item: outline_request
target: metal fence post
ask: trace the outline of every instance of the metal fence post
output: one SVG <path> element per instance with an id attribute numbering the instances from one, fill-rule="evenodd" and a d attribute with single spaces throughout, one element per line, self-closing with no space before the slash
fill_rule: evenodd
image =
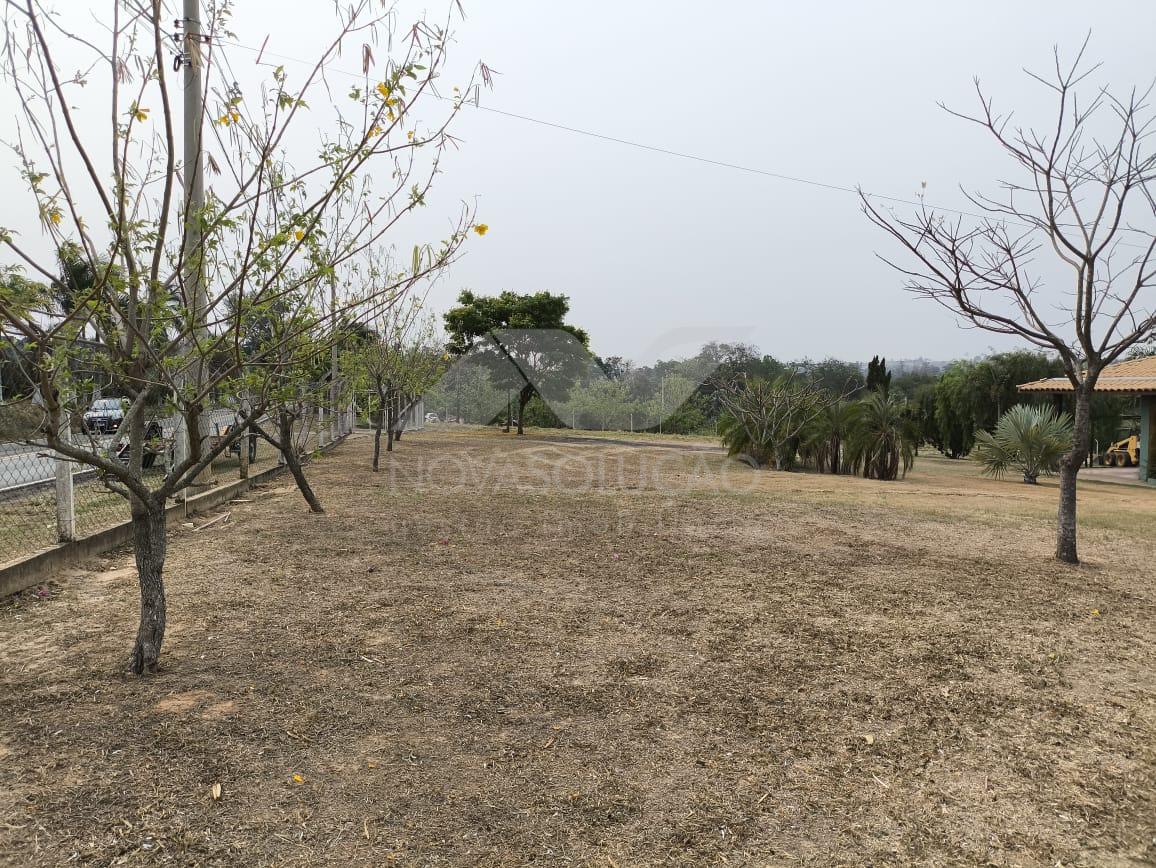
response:
<path id="1" fill-rule="evenodd" d="M 59 453 L 55 454 L 55 490 L 57 529 L 57 534 L 59 542 L 67 542 L 75 539 L 75 505 L 72 463 Z M 64 412 L 59 425 L 58 436 L 62 442 L 72 443 L 70 416 Z"/>

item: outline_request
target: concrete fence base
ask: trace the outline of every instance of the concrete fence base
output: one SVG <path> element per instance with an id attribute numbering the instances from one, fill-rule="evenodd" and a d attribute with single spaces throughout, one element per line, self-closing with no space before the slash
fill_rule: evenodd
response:
<path id="1" fill-rule="evenodd" d="M 64 543 L 0 566 L 0 598 L 19 592 L 53 576 L 64 568 L 75 566 L 94 556 L 131 541 L 133 533 L 131 521 L 126 521 L 84 537 Z M 278 465 L 243 479 L 216 487 L 167 508 L 167 521 L 183 519 L 187 515 L 202 513 L 235 498 L 252 487 L 274 478 L 287 471 L 286 465 Z M 328 451 L 343 441 L 326 444 L 322 451 Z"/>

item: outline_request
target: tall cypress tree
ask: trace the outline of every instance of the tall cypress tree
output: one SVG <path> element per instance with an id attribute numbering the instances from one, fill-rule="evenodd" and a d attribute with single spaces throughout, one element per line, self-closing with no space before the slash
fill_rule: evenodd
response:
<path id="1" fill-rule="evenodd" d="M 868 391 L 877 391 L 885 396 L 888 394 L 892 375 L 886 368 L 886 360 L 875 355 L 869 363 L 867 371 L 866 384 Z"/>

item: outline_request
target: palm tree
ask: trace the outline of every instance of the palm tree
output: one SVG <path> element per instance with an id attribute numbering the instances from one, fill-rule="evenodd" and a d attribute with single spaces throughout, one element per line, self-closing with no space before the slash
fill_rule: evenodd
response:
<path id="1" fill-rule="evenodd" d="M 852 469 L 862 468 L 864 477 L 885 480 L 895 480 L 902 470 L 904 476 L 913 464 L 917 439 L 911 420 L 904 417 L 902 402 L 879 392 L 874 392 L 855 405 L 855 419 L 848 444 L 847 455 Z"/>
<path id="2" fill-rule="evenodd" d="M 848 401 L 837 401 L 825 407 L 804 433 L 800 452 L 805 461 L 814 465 L 815 469 L 820 472 L 840 473 L 851 472 L 847 444 L 855 426 L 856 404 Z"/>
<path id="3" fill-rule="evenodd" d="M 1039 474 L 1050 475 L 1058 470 L 1061 456 L 1071 449 L 1073 434 L 1073 420 L 1070 414 L 1057 412 L 1054 408 L 1025 405 L 1015 405 L 1001 416 L 994 432 L 978 431 L 973 456 L 983 464 L 983 474 L 999 478 L 1011 468 L 1021 471 L 1025 483 L 1036 484 Z"/>
<path id="4" fill-rule="evenodd" d="M 783 375 L 769 382 L 760 378 L 737 379 L 720 387 L 717 394 L 726 411 L 719 423 L 719 433 L 731 456 L 739 456 L 757 468 L 773 461 L 775 470 L 789 470 L 794 466 L 804 435 L 822 413 L 830 397 L 812 382 L 800 382 L 792 375 Z"/>
<path id="5" fill-rule="evenodd" d="M 738 457 L 755 467 L 760 467 L 773 457 L 773 448 L 768 444 L 758 442 L 758 438 L 752 435 L 752 430 L 735 415 L 725 411 L 720 417 L 718 423 L 718 433 L 723 443 L 727 448 L 729 457 Z"/>

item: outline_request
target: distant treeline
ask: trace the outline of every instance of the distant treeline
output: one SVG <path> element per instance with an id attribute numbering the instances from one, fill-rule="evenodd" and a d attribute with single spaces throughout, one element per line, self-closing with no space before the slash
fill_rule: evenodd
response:
<path id="1" fill-rule="evenodd" d="M 1021 350 L 993 354 L 983 359 L 953 361 L 937 373 L 935 363 L 905 366 L 908 372 L 888 371 L 885 359 L 875 359 L 876 377 L 881 376 L 890 395 L 905 401 L 905 413 L 914 423 L 923 442 L 956 459 L 968 455 L 974 446 L 976 431 L 993 429 L 1000 415 L 1015 404 L 1048 403 L 1052 397 L 1017 393 L 1017 385 L 1038 379 L 1063 375 L 1062 363 L 1040 352 Z M 709 343 L 692 359 L 661 361 L 649 366 L 636 365 L 618 356 L 598 360 L 604 375 L 621 383 L 625 393 L 612 402 L 619 417 L 623 406 L 636 406 L 635 419 L 652 416 L 642 410 L 654 404 L 657 395 L 679 393 L 670 384 L 691 381 L 697 384 L 675 409 L 668 406 L 661 430 L 668 433 L 712 433 L 723 411 L 717 396 L 718 384 L 728 377 L 740 376 L 770 380 L 792 372 L 835 396 L 858 399 L 868 391 L 868 373 L 862 364 L 835 359 L 782 361 L 747 344 Z M 572 418 L 560 418 L 537 398 L 526 408 L 527 424 L 545 427 L 627 427 L 625 417 L 599 422 L 596 395 L 610 389 L 577 384 L 572 395 Z M 1098 395 L 1093 402 L 1093 440 L 1103 445 L 1116 438 L 1119 430 L 1127 427 L 1136 411 L 1134 399 Z"/>

